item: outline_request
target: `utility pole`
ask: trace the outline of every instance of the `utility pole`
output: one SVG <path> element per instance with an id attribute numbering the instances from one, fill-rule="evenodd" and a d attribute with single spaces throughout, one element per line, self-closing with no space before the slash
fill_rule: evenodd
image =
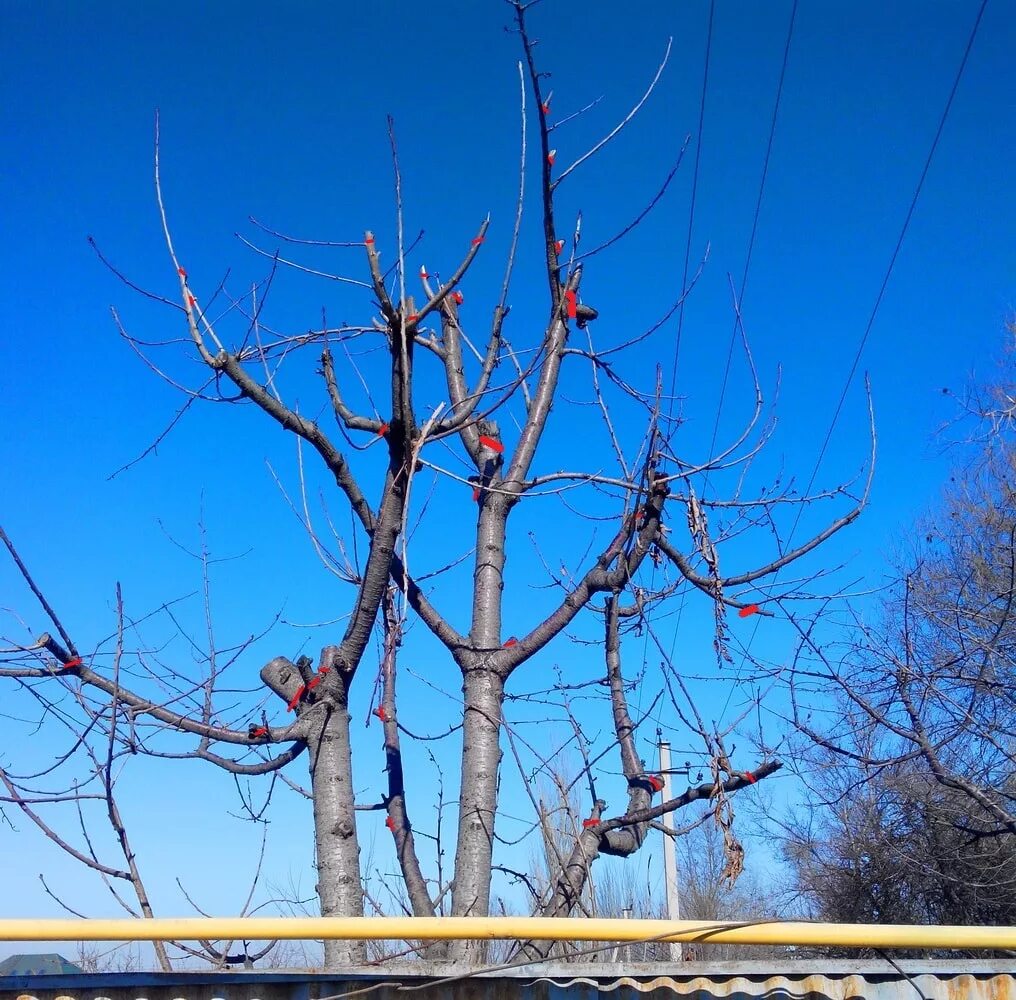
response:
<path id="1" fill-rule="evenodd" d="M 664 870 L 667 911 L 668 918 L 672 920 L 680 920 L 679 889 L 677 878 L 676 848 L 673 837 L 665 833 L 663 837 Z M 671 789 L 671 773 L 670 743 L 661 739 L 658 745 L 659 751 L 660 771 L 663 782 L 662 799 L 666 801 L 673 797 Z M 669 943 L 670 959 L 678 963 L 683 960 L 683 945 L 679 942 Z M 665 830 L 673 831 L 673 813 L 668 813 L 660 818 Z"/>

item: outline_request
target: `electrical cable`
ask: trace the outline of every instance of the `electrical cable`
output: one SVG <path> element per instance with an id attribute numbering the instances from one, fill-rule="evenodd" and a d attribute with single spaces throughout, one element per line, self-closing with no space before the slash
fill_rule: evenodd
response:
<path id="1" fill-rule="evenodd" d="M 871 333 L 897 260 L 914 214 L 921 193 L 966 67 L 981 24 L 988 0 L 981 1 L 934 136 L 887 267 L 857 349 L 820 451 L 803 496 L 808 496 L 813 487 L 865 347 Z M 788 551 L 803 514 L 803 503 L 798 510 L 785 544 Z M 756 620 L 752 633 L 744 650 L 749 650 L 758 632 L 760 621 Z M 733 692 L 732 685 L 721 713 L 721 718 L 729 705 Z M 773 584 L 780 574 L 778 569 L 772 579 Z"/>

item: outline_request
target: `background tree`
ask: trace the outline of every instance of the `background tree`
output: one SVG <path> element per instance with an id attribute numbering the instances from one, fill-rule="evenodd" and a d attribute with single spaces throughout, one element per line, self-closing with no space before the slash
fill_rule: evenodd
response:
<path id="1" fill-rule="evenodd" d="M 1012 616 L 1016 582 L 1016 505 L 1013 440 L 1013 355 L 1010 350 L 996 379 L 976 385 L 963 397 L 956 467 L 939 506 L 928 516 L 898 562 L 900 578 L 884 594 L 871 618 L 857 616 L 845 649 L 820 648 L 803 625 L 801 658 L 794 676 L 795 725 L 811 742 L 816 774 L 811 783 L 822 808 L 803 825 L 789 831 L 789 850 L 802 890 L 824 918 L 891 922 L 1004 923 L 1012 922 L 1016 864 L 1016 625 Z"/>
<path id="2" fill-rule="evenodd" d="M 990 833 L 992 820 L 955 789 L 941 786 L 925 769 L 904 765 L 885 769 L 875 778 L 861 782 L 855 769 L 831 762 L 820 782 L 823 797 L 786 831 L 785 854 L 794 877 L 796 900 L 813 919 L 841 922 L 1009 925 L 1016 919 L 1016 838 L 1007 833 Z"/>
<path id="3" fill-rule="evenodd" d="M 594 341 L 589 268 L 656 207 L 680 165 L 680 149 L 659 189 L 621 231 L 586 249 L 580 206 L 561 207 L 561 191 L 640 111 L 664 70 L 666 54 L 642 99 L 590 149 L 566 157 L 568 121 L 588 109 L 554 109 L 527 25 L 528 4 L 511 4 L 522 48 L 519 189 L 500 279 L 481 267 L 492 221 L 482 220 L 443 274 L 420 263 L 420 241 L 406 240 L 399 151 L 390 121 L 397 221 L 393 235 L 322 244 L 262 229 L 281 249 L 251 248 L 271 262 L 268 276 L 248 296 L 190 274 L 171 225 L 156 138 L 156 195 L 178 303 L 161 290 L 142 292 L 172 311 L 186 335 L 184 341 L 142 339 L 116 310 L 117 330 L 153 371 L 185 393 L 184 410 L 205 401 L 247 408 L 296 439 L 301 496 L 293 504 L 324 564 L 349 590 L 344 627 L 332 628 L 317 657 L 275 655 L 261 669 L 261 692 L 233 682 L 247 645 L 218 650 L 211 621 L 195 657 L 200 673 L 144 647 L 137 619 L 123 618 L 136 646 L 73 637 L 8 538 L 7 544 L 53 630 L 12 644 L 0 673 L 21 687 L 41 722 L 68 711 L 111 749 L 92 777 L 108 785 L 112 767 L 124 755 L 203 760 L 241 779 L 278 776 L 312 802 L 317 893 L 322 915 L 359 916 L 367 893 L 360 851 L 361 825 L 380 814 L 392 836 L 407 909 L 414 914 L 482 915 L 489 912 L 504 738 L 518 738 L 521 723 L 506 718 L 506 687 L 531 718 L 559 709 L 572 727 L 564 743 L 581 750 L 590 808 L 540 903 L 541 914 L 565 915 L 579 907 L 592 865 L 602 853 L 630 857 L 644 844 L 651 823 L 668 812 L 708 799 L 724 817 L 728 852 L 740 864 L 728 796 L 774 773 L 781 764 L 767 756 L 735 765 L 727 750 L 729 731 L 702 722 L 680 668 L 667 658 L 661 691 L 703 750 L 707 779 L 654 806 L 659 785 L 639 755 L 634 738 L 647 713 L 633 715 L 628 701 L 643 671 L 621 669 L 624 634 L 650 632 L 649 610 L 678 595 L 699 594 L 714 607 L 714 646 L 719 666 L 729 658 L 727 613 L 769 616 L 759 590 L 858 516 L 868 491 L 841 486 L 811 497 L 748 476 L 772 430 L 735 302 L 734 321 L 753 388 L 744 429 L 703 457 L 684 452 L 674 390 L 665 391 L 661 369 L 642 386 L 623 368 L 622 354 L 667 325 L 695 281 L 692 273 L 648 330 L 630 330 L 623 315 L 603 320 L 604 344 Z M 402 746 L 423 736 L 460 740 L 454 862 L 447 867 L 439 829 L 414 828 Z M 452 716 L 437 735 L 412 729 L 412 709 L 398 699 L 399 651 L 414 623 L 427 632 L 426 649 L 455 665 L 462 683 Z M 286 269 L 330 277 L 368 318 L 296 334 L 278 328 L 265 303 Z M 376 802 L 357 799 L 350 740 L 353 684 L 375 636 L 381 645 L 375 692 L 358 683 L 357 698 L 383 726 L 386 787 Z M 518 540 L 532 533 L 545 571 L 528 621 L 512 636 L 504 619 L 504 589 L 521 584 L 509 576 L 509 526 Z M 521 339 L 508 340 L 506 323 L 532 174 L 536 175 L 538 218 L 531 249 L 546 292 L 538 324 L 534 286 L 527 282 Z M 553 641 L 566 636 L 594 644 L 596 661 L 588 677 L 547 683 L 529 666 Z M 361 277 L 323 271 L 290 259 L 291 246 L 340 248 L 360 255 Z M 810 539 L 790 547 L 784 522 L 819 498 L 846 508 Z M 327 540 L 315 527 L 307 496 L 324 485 L 348 510 L 352 526 Z M 610 811 L 594 777 L 604 753 L 620 759 L 620 808 Z M 7 802 L 27 815 L 37 777 L 6 768 Z M 324 961 L 328 969 L 363 962 L 366 949 L 358 942 L 328 941 Z M 575 467 L 556 468 L 537 457 L 555 436 L 574 442 Z M 297 402 L 312 392 L 314 365 L 337 435 Z M 519 771 L 540 771 L 558 750 L 519 741 Z M 583 728 L 595 708 L 608 723 L 607 747 L 594 759 Z M 483 944 L 422 945 L 428 955 L 478 961 Z M 310 770 L 306 789 L 288 772 L 300 757 Z M 421 861 L 421 830 L 435 846 L 429 872 Z M 620 257 L 638 288 L 638 252 Z M 802 596 L 812 571 L 788 584 L 789 597 Z M 546 945 L 525 941 L 521 954 L 543 958 Z M 474 303 L 487 297 L 490 319 L 481 326 Z M 575 687 L 597 694 L 575 711 Z M 71 782 L 62 795 L 80 802 L 83 784 Z M 60 764 L 79 760 L 74 739 Z M 589 407 L 570 409 L 574 391 Z M 308 350 L 317 361 L 300 369 Z"/>

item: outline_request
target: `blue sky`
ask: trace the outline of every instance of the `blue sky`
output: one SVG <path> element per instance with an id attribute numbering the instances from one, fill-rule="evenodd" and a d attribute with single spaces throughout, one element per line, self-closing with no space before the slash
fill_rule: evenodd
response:
<path id="1" fill-rule="evenodd" d="M 198 291 L 208 295 L 228 268 L 237 295 L 266 269 L 232 234 L 238 231 L 274 250 L 246 219 L 304 237 L 356 241 L 370 227 L 392 254 L 394 217 L 385 114 L 396 118 L 409 234 L 427 232 L 413 263 L 450 271 L 486 213 L 493 215 L 487 251 L 466 289 L 469 306 L 488 314 L 510 231 L 518 166 L 518 45 L 501 2 L 387 3 L 369 4 L 7 4 L 0 58 L 5 318 L 1 454 L 8 477 L 1 520 L 83 646 L 109 633 L 115 580 L 137 614 L 200 587 L 196 565 L 169 540 L 195 545 L 200 511 L 217 556 L 247 555 L 216 570 L 216 623 L 223 637 L 243 638 L 280 610 L 288 623 L 321 622 L 342 614 L 349 600 L 321 570 L 265 465 L 267 459 L 291 491 L 297 484 L 293 444 L 246 409 L 206 406 L 188 414 L 155 456 L 110 481 L 110 475 L 149 445 L 181 403 L 119 339 L 108 309 L 114 303 L 134 334 L 153 341 L 181 335 L 174 316 L 138 299 L 101 266 L 85 241 L 88 234 L 136 283 L 173 297 L 175 280 L 161 241 L 152 188 L 152 113 L 161 112 L 164 189 L 177 246 Z M 758 481 L 782 467 L 807 483 L 886 269 L 976 14 L 977 3 L 829 3 L 800 5 L 742 316 L 769 402 L 779 381 L 778 426 Z M 991 372 L 1014 301 L 1016 101 L 1010 82 L 1016 10 L 990 2 L 904 246 L 860 364 L 872 377 L 880 454 L 870 509 L 812 568 L 851 560 L 843 580 L 880 581 L 885 552 L 938 492 L 948 466 L 933 433 L 954 412 L 942 389 Z M 621 342 L 668 308 L 681 285 L 696 142 L 701 141 L 692 267 L 709 246 L 709 263 L 685 310 L 679 368 L 687 454 L 701 457 L 711 435 L 732 321 L 727 275 L 741 276 L 790 12 L 789 3 L 751 6 L 720 2 L 716 8 L 704 127 L 656 214 L 614 250 L 589 263 L 583 293 L 600 310 L 599 343 Z M 562 117 L 598 97 L 603 101 L 555 139 L 563 163 L 582 152 L 640 97 L 672 35 L 674 50 L 660 86 L 643 112 L 604 154 L 561 186 L 561 218 L 581 210 L 587 247 L 612 234 L 646 204 L 687 135 L 697 131 L 708 5 L 646 2 L 629 18 L 613 3 L 549 0 L 532 13 L 541 67 L 553 71 L 554 111 Z M 129 789 L 139 838 L 151 857 L 187 852 L 189 871 L 216 895 L 210 909 L 230 913 L 242 895 L 243 874 L 224 862 L 219 846 L 236 842 L 250 858 L 256 834 L 217 815 L 194 788 L 214 797 L 222 783 L 196 764 L 147 770 L 142 761 Z M 33 837 L 0 827 L 4 858 L 19 857 L 3 915 L 52 912 L 34 877 L 39 869 L 58 871 L 78 905 L 105 913 L 94 887 Z M 285 273 L 272 293 L 270 320 L 292 332 L 331 320 L 369 320 L 369 301 L 334 284 Z M 860 376 L 853 384 L 816 481 L 826 487 L 856 475 L 867 456 L 867 421 Z M 546 309 L 530 202 L 507 335 L 522 342 Z M 276 818 L 267 867 L 282 881 L 290 868 L 310 884 L 303 806 L 293 801 Z M 542 469 L 597 464 L 577 410 L 550 434 Z M 625 376 L 651 386 L 655 366 L 674 363 L 673 321 L 622 363 Z M 750 410 L 745 366 L 737 357 L 718 424 L 722 441 Z M 507 605 L 524 631 L 530 600 L 526 577 L 538 563 L 523 534 L 512 556 L 519 586 Z M 321 645 L 330 632 L 283 627 L 258 649 L 268 655 Z M 306 413 L 317 413 L 325 399 L 307 356 L 287 383 Z M 8 565 L 0 567 L 0 604 L 20 609 L 36 632 L 44 627 Z M 308 253 L 305 263 L 363 277 L 360 256 L 346 250 Z M 679 647 L 691 665 L 709 658 L 708 629 L 699 622 Z M 165 913 L 184 911 L 165 864 L 152 861 Z M 532 669 L 583 669 L 588 651 L 572 646 Z M 420 563 L 435 567 L 458 553 L 441 539 L 421 542 Z M 571 536 L 551 530 L 544 558 L 578 560 Z M 376 730 L 364 737 L 364 786 L 375 787 Z M 463 513 L 443 500 L 433 515 L 453 539 Z M 195 378 L 194 363 L 172 352 L 159 356 L 180 377 Z M 407 656 L 426 663 L 436 650 L 414 632 Z M 453 693 L 459 685 L 446 663 L 427 677 Z M 371 666 L 366 663 L 354 714 L 366 715 Z M 418 688 L 420 712 L 431 717 L 443 697 Z M 561 508 L 534 512 L 531 526 L 552 529 Z M 179 830 L 167 837 L 164 817 L 171 811 Z M 252 681 L 263 657 L 242 665 Z"/>

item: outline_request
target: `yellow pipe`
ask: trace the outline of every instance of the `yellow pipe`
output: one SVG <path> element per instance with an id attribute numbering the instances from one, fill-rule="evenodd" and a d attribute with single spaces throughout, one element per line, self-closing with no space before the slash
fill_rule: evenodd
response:
<path id="1" fill-rule="evenodd" d="M 347 939 L 366 940 L 473 939 L 617 941 L 659 940 L 774 945 L 960 949 L 1016 949 L 1016 927 L 841 924 L 787 921 L 723 922 L 676 920 L 509 917 L 485 917 L 232 918 L 187 918 L 155 919 L 0 919 L 0 941 L 105 941 L 192 940 Z"/>

